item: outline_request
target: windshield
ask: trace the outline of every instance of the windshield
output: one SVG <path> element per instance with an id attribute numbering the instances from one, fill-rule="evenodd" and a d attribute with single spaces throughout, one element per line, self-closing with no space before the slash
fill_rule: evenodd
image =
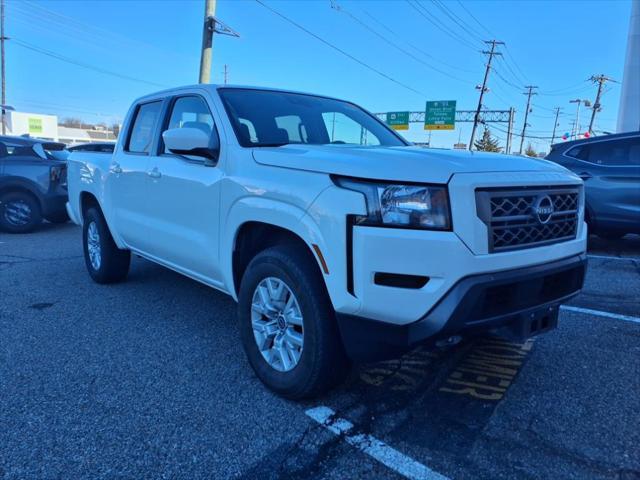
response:
<path id="1" fill-rule="evenodd" d="M 408 144 L 377 119 L 360 108 L 347 102 L 316 96 L 284 92 L 247 89 L 232 89 L 220 88 L 219 92 L 231 121 L 240 145 L 244 147 L 256 147 L 279 146 L 290 144 L 310 144 L 314 145 L 337 144 L 345 144 L 367 146 L 403 146 Z"/>

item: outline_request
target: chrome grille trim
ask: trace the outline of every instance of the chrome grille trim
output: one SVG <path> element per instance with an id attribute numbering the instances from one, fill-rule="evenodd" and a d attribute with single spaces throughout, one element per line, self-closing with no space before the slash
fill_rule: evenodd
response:
<path id="1" fill-rule="evenodd" d="M 490 253 L 536 247 L 576 239 L 579 214 L 580 186 L 570 186 L 538 187 L 514 187 L 482 188 L 476 190 L 476 205 L 478 217 L 484 222 L 488 230 L 488 245 Z"/>

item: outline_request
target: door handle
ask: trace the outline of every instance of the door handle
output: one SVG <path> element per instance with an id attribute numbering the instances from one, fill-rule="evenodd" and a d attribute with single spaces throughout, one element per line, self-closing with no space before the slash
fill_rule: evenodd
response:
<path id="1" fill-rule="evenodd" d="M 579 175 L 580 178 L 586 181 L 587 180 L 593 178 L 591 174 L 587 172 L 581 172 Z"/>
<path id="2" fill-rule="evenodd" d="M 123 172 L 123 170 L 118 162 L 114 162 L 111 167 L 110 170 L 112 173 L 119 174 Z"/>
<path id="3" fill-rule="evenodd" d="M 161 177 L 162 176 L 161 172 L 156 168 L 158 167 L 154 167 L 153 169 L 147 172 L 147 175 L 152 178 L 157 179 Z"/>

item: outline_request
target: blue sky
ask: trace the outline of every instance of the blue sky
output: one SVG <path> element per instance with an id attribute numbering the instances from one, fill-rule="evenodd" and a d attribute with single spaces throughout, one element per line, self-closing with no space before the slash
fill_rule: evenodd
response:
<path id="1" fill-rule="evenodd" d="M 392 81 L 349 58 L 292 25 L 253 0 L 218 0 L 216 16 L 240 33 L 240 38 L 215 36 L 212 79 L 222 84 L 224 64 L 228 65 L 230 83 L 279 87 L 332 95 L 353 101 L 374 112 L 424 109 L 425 100 L 457 100 L 459 109 L 475 109 L 479 92 L 473 87 L 482 82 L 486 58 L 481 53 L 481 40 L 495 38 L 507 44 L 490 75 L 485 104 L 490 109 L 516 108 L 516 130 L 521 131 L 526 99 L 519 87 L 527 83 L 540 86 L 529 121 L 531 136 L 551 136 L 554 106 L 563 107 L 558 134 L 571 130 L 576 105 L 567 103 L 574 98 L 594 99 L 596 87 L 585 79 L 601 72 L 621 81 L 631 1 L 533 1 L 435 0 L 337 0 L 338 11 L 329 0 L 286 1 L 268 0 L 264 3 L 335 46 L 397 82 Z M 6 0 L 7 61 L 7 103 L 22 111 L 49 113 L 111 123 L 122 119 L 133 98 L 166 86 L 197 83 L 204 0 L 164 1 L 132 1 Z M 595 123 L 598 130 L 615 131 L 620 85 L 609 83 L 602 102 L 604 106 Z M 460 137 L 467 143 L 471 124 L 459 124 L 454 132 L 433 132 L 432 144 L 449 148 Z M 425 141 L 428 135 L 419 124 L 404 134 L 412 141 Z M 504 139 L 505 124 L 497 124 L 493 133 Z M 131 78 L 123 78 L 83 67 L 79 63 Z M 536 149 L 546 149 L 546 140 L 532 140 Z M 585 130 L 590 112 L 583 111 L 580 122 Z"/>

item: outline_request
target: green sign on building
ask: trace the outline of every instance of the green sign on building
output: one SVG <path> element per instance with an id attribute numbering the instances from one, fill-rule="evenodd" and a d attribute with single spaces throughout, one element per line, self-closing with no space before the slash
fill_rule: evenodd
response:
<path id="1" fill-rule="evenodd" d="M 28 130 L 30 134 L 32 133 L 37 134 L 41 134 L 43 130 L 42 125 L 42 120 L 41 118 L 37 118 L 29 117 L 28 120 Z"/>
<path id="2" fill-rule="evenodd" d="M 409 114 L 408 110 L 403 112 L 386 112 L 386 122 L 392 129 L 397 130 L 409 130 Z"/>
<path id="3" fill-rule="evenodd" d="M 426 101 L 425 123 L 424 128 L 426 130 L 454 130 L 455 126 L 455 121 L 456 101 Z"/>

